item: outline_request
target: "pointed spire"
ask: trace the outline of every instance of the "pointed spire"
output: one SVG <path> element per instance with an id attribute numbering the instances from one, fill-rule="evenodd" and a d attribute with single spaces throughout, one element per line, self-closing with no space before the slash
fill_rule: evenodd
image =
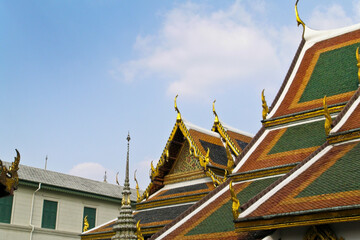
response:
<path id="1" fill-rule="evenodd" d="M 132 213 L 130 197 L 131 194 L 129 180 L 129 148 L 130 136 L 128 132 L 127 141 L 128 141 L 127 146 L 127 154 L 126 165 L 125 180 L 123 189 L 122 194 L 122 204 L 118 218 L 115 225 L 114 224 L 113 230 L 115 231 L 115 235 L 110 239 L 115 240 L 137 240 L 136 231 L 137 233 L 136 223 Z"/>

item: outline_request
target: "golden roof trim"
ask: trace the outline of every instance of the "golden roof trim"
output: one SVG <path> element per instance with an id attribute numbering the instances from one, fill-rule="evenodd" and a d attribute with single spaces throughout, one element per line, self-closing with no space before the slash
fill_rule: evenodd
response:
<path id="1" fill-rule="evenodd" d="M 150 173 L 151 182 L 146 189 L 143 194 L 137 202 L 140 202 L 146 198 L 147 199 L 149 197 L 152 186 L 154 186 L 153 182 L 159 174 L 160 169 L 168 159 L 169 154 L 168 150 L 177 130 L 179 129 L 187 140 L 189 144 L 189 149 L 190 153 L 194 155 L 199 161 L 201 166 L 203 166 L 205 172 L 207 176 L 211 177 L 215 186 L 219 185 L 222 181 L 222 179 L 215 175 L 211 170 L 206 167 L 209 162 L 209 155 L 203 156 L 200 150 L 196 144 L 185 124 L 182 118 L 176 102 L 178 95 L 176 95 L 174 101 L 174 106 L 177 113 L 176 123 L 175 124 L 164 149 L 158 162 L 156 167 L 153 166 L 151 162 L 151 175 Z"/>
<path id="2" fill-rule="evenodd" d="M 324 115 L 324 111 L 323 109 L 319 109 L 319 110 L 308 112 L 297 114 L 292 115 L 271 120 L 268 120 L 262 123 L 266 127 L 271 127 L 279 125 L 293 122 L 306 119 L 315 117 L 322 116 Z M 328 107 L 329 113 L 334 113 L 342 111 L 346 104 L 340 104 L 342 105 L 331 106 L 333 107 Z"/>
<path id="3" fill-rule="evenodd" d="M 229 146 L 235 155 L 236 156 L 238 156 L 239 155 L 241 151 L 238 149 L 233 141 L 227 133 L 227 132 L 219 120 L 218 116 L 215 110 L 215 104 L 216 100 L 214 100 L 213 105 L 213 112 L 215 116 L 215 117 L 212 129 L 210 130 L 215 132 L 216 130 Z"/>
<path id="4" fill-rule="evenodd" d="M 171 198 L 167 198 L 155 200 L 147 203 L 148 202 L 146 202 L 139 204 L 136 205 L 136 210 L 141 210 L 146 209 L 163 206 L 170 206 L 175 204 L 179 204 L 192 202 L 196 202 L 205 196 L 210 192 L 208 190 L 207 192 L 199 193 L 195 195 L 188 195 L 175 197 Z"/>
<path id="5" fill-rule="evenodd" d="M 255 220 L 250 219 L 242 222 L 239 218 L 235 224 L 235 231 L 238 232 L 256 231 L 261 230 L 269 230 L 273 229 L 294 227 L 314 225 L 323 224 L 327 224 L 343 222 L 356 221 L 360 221 L 360 209 L 352 209 L 348 210 L 342 210 L 329 214 L 329 212 L 313 213 L 309 213 L 297 216 L 287 216 L 281 215 L 259 220 L 253 219 Z"/>

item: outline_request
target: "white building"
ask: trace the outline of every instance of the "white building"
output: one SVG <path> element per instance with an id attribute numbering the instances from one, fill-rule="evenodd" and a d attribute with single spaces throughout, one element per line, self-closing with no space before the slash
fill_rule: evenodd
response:
<path id="1" fill-rule="evenodd" d="M 121 197 L 122 187 L 112 184 L 92 180 L 28 166 L 20 165 L 18 173 L 19 175 L 19 185 L 13 196 L 0 198 L 0 240 L 32 239 L 35 240 L 80 239 L 79 235 L 82 231 L 84 218 L 86 215 L 89 224 L 89 228 L 102 224 L 113 218 L 117 217 L 121 206 Z M 131 201 L 136 202 L 136 190 L 132 189 Z"/>

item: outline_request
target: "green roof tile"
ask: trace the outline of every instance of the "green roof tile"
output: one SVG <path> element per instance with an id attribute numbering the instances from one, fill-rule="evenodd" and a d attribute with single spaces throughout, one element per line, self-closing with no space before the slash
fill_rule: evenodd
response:
<path id="1" fill-rule="evenodd" d="M 212 233 L 233 231 L 235 230 L 233 222 L 232 207 L 232 202 L 229 198 L 229 201 L 228 201 L 200 223 L 187 233 L 186 236 L 192 235 Z M 275 178 L 270 178 L 259 180 L 253 182 L 244 189 L 237 194 L 237 196 L 241 204 L 244 204 L 261 191 L 278 179 L 278 177 L 273 177 Z"/>
<path id="2" fill-rule="evenodd" d="M 326 138 L 324 127 L 324 120 L 318 121 L 305 124 L 297 125 L 298 126 L 289 127 L 285 132 L 280 138 L 275 145 L 269 152 L 269 154 L 273 154 L 283 152 L 306 148 L 319 146 L 325 142 Z"/>
<path id="3" fill-rule="evenodd" d="M 332 166 L 315 180 L 306 188 L 295 197 L 299 198 L 302 197 L 317 196 L 317 195 L 334 193 L 351 191 L 356 190 L 360 190 L 360 181 L 358 181 L 360 174 L 360 142 L 355 147 L 342 157 Z"/>
<path id="4" fill-rule="evenodd" d="M 355 53 L 356 49 L 359 45 L 359 43 L 358 43 L 330 51 L 321 53 L 308 83 L 299 101 L 300 103 L 322 98 L 326 95 L 331 96 L 340 94 L 356 90 L 358 87 L 357 71 L 358 71 Z"/>

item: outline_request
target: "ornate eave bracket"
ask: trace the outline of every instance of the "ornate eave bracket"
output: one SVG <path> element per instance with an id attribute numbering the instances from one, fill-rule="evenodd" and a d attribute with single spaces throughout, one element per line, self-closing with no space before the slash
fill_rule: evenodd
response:
<path id="1" fill-rule="evenodd" d="M 1 160 L 0 161 L 0 182 L 2 186 L 3 190 L 0 190 L 1 194 L 1 196 L 8 195 L 12 195 L 14 190 L 16 190 L 19 182 L 18 174 L 20 158 L 20 155 L 17 149 L 15 149 L 17 155 L 14 159 L 14 160 L 8 170 L 3 164 Z"/>
<path id="2" fill-rule="evenodd" d="M 326 99 L 326 96 L 324 96 L 323 101 L 324 112 L 325 120 L 324 126 L 326 135 L 328 136 L 332 128 L 332 119 L 329 112 Z"/>
<path id="3" fill-rule="evenodd" d="M 263 89 L 261 94 L 262 108 L 262 119 L 264 120 L 266 119 L 269 112 L 269 110 L 265 97 L 264 93 L 265 89 Z"/>
<path id="4" fill-rule="evenodd" d="M 358 81 L 359 81 L 358 85 L 360 88 L 360 66 L 359 51 L 359 46 L 356 50 L 356 56 L 358 71 Z"/>
<path id="5" fill-rule="evenodd" d="M 240 205 L 240 201 L 238 200 L 232 185 L 232 181 L 230 181 L 229 185 L 230 195 L 231 193 L 232 207 L 232 211 L 234 220 L 236 220 L 239 216 L 240 212 L 239 211 Z"/>

